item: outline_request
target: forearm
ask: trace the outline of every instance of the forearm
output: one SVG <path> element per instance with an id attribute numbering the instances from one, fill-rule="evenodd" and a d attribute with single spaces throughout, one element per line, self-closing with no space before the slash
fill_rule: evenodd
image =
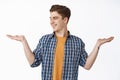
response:
<path id="1" fill-rule="evenodd" d="M 13 36 L 11 35 L 7 35 L 8 38 L 18 41 L 20 41 L 23 45 L 26 57 L 30 65 L 33 63 L 34 59 L 34 55 L 29 46 L 26 39 L 25 39 L 24 35 L 17 35 Z"/>
<path id="2" fill-rule="evenodd" d="M 84 67 L 86 69 L 90 69 L 94 63 L 98 54 L 99 49 L 102 44 L 112 41 L 114 38 L 115 37 L 110 37 L 108 38 L 98 39 L 96 44 L 94 48 L 93 49 L 93 50 L 88 57 L 86 61 L 86 63 Z"/>
<path id="3" fill-rule="evenodd" d="M 97 42 L 96 44 L 92 51 L 88 57 L 86 61 L 86 63 L 84 67 L 85 69 L 89 70 L 91 68 L 95 61 L 99 51 L 100 46 Z"/>
<path id="4" fill-rule="evenodd" d="M 30 65 L 34 62 L 34 55 L 30 48 L 26 39 L 24 38 L 22 42 L 25 54 L 26 57 Z"/>

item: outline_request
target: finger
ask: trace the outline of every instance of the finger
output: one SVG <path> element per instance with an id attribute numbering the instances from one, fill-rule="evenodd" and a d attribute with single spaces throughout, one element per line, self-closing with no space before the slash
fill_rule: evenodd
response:
<path id="1" fill-rule="evenodd" d="M 110 37 L 107 39 L 112 40 L 114 39 L 114 37 Z"/>
<path id="2" fill-rule="evenodd" d="M 16 41 L 16 37 L 11 35 L 7 35 L 7 37 L 11 39 L 15 39 Z"/>
<path id="3" fill-rule="evenodd" d="M 10 35 L 6 35 L 7 37 L 12 38 L 14 36 Z"/>
<path id="4" fill-rule="evenodd" d="M 110 37 L 105 40 L 108 42 L 109 42 L 113 40 L 114 38 L 115 37 Z"/>
<path id="5" fill-rule="evenodd" d="M 115 38 L 113 36 L 109 38 L 112 40 Z"/>

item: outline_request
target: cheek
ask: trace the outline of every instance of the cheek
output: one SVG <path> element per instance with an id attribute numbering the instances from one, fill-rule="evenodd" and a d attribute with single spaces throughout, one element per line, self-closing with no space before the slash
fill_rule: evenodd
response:
<path id="1" fill-rule="evenodd" d="M 61 21 L 56 21 L 57 24 L 62 25 L 64 23 Z"/>

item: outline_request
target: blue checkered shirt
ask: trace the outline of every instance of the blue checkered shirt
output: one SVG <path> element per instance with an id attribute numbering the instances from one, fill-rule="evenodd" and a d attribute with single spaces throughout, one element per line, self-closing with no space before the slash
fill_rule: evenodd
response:
<path id="1" fill-rule="evenodd" d="M 69 34 L 66 41 L 64 51 L 64 58 L 62 76 L 62 80 L 78 80 L 78 71 L 79 65 L 83 67 L 84 67 L 86 60 L 86 59 L 88 56 L 86 52 L 84 46 L 85 48 L 85 45 L 81 39 L 73 35 Z M 39 41 L 38 45 L 37 46 L 33 52 L 35 56 L 35 59 L 32 65 L 30 66 L 32 67 L 36 67 L 40 65 L 42 62 L 42 80 L 52 80 L 52 74 L 54 63 L 54 55 L 56 47 L 56 41 L 57 41 L 55 36 L 53 32 L 52 34 L 48 34 L 43 36 Z"/>

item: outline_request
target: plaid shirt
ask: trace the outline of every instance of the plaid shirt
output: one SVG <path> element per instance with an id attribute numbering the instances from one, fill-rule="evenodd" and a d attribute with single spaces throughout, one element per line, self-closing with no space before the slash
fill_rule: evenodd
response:
<path id="1" fill-rule="evenodd" d="M 86 60 L 86 59 L 88 56 L 86 52 L 84 46 L 85 48 L 85 45 L 81 39 L 73 35 L 71 35 L 69 34 L 66 41 L 64 50 L 65 54 L 64 52 L 64 58 L 62 76 L 62 80 L 78 80 L 78 71 L 79 65 L 83 67 L 84 67 Z M 32 67 L 36 67 L 40 65 L 41 62 L 42 64 L 42 80 L 52 80 L 52 74 L 54 63 L 54 55 L 56 47 L 56 41 L 57 41 L 55 36 L 53 32 L 52 34 L 48 34 L 44 36 L 40 39 L 38 44 L 36 48 L 33 52 L 35 56 L 35 59 L 32 65 L 30 66 Z"/>

